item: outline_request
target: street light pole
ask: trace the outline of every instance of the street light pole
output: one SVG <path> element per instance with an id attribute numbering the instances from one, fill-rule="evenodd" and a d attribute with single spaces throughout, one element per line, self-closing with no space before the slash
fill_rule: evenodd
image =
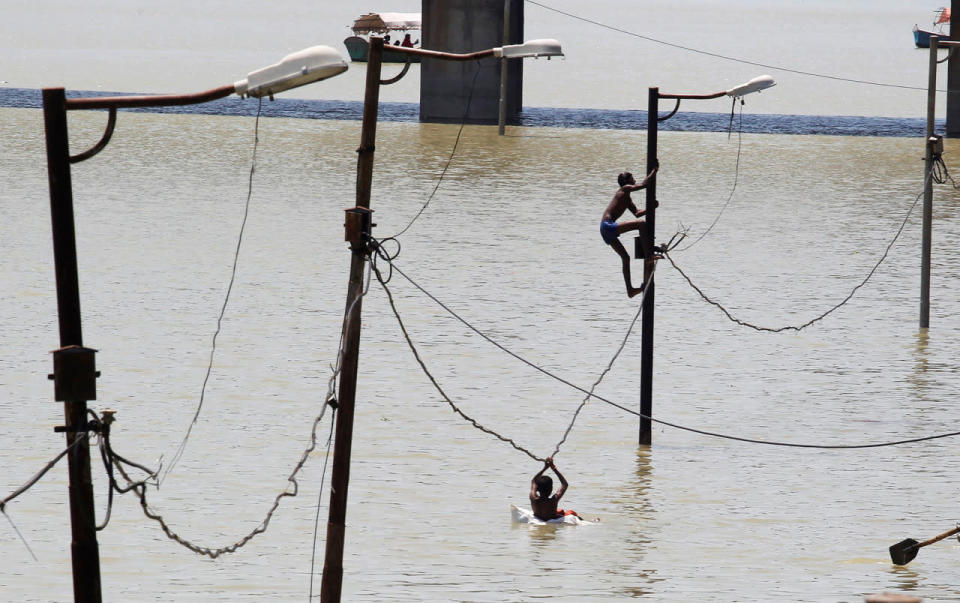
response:
<path id="1" fill-rule="evenodd" d="M 386 81 L 381 80 L 384 43 L 381 37 L 371 36 L 369 40 L 365 96 L 357 170 L 356 207 L 347 210 L 346 238 L 350 243 L 352 256 L 343 329 L 343 349 L 337 405 L 337 415 L 324 565 L 321 588 L 321 600 L 327 603 L 338 603 L 342 598 L 343 556 L 345 541 L 345 525 L 357 382 L 364 267 L 370 247 L 368 238 L 372 224 L 370 205 L 380 86 L 398 81 L 407 72 L 409 61 L 398 76 Z M 488 57 L 519 58 L 563 55 L 557 40 L 532 40 L 523 44 L 500 47 L 462 54 L 391 45 L 390 51 L 442 60 L 467 61 Z"/>
<path id="2" fill-rule="evenodd" d="M 57 354 L 55 358 L 53 377 L 59 394 L 54 397 L 64 403 L 66 440 L 68 448 L 69 495 L 72 537 L 71 545 L 74 598 L 75 602 L 101 602 L 100 568 L 91 476 L 89 445 L 76 439 L 86 437 L 87 398 L 79 399 L 75 392 L 85 388 L 90 396 L 89 388 L 72 387 L 74 383 L 81 382 L 88 385 L 96 380 L 91 362 L 88 370 L 70 370 L 68 365 L 58 360 L 70 357 Z M 81 320 L 68 137 L 65 89 L 51 88 L 42 91 L 49 180 L 60 341 L 61 350 L 82 347 Z"/>
<path id="3" fill-rule="evenodd" d="M 655 284 L 652 274 L 653 268 L 651 263 L 644 261 L 644 280 L 647 288 L 644 294 L 644 303 L 642 311 L 641 332 L 641 369 L 640 408 L 641 416 L 639 434 L 639 445 L 652 445 L 652 385 L 654 338 Z M 646 174 L 650 174 L 656 164 L 658 137 L 659 87 L 650 87 L 648 93 L 648 116 Z M 655 244 L 656 177 L 648 183 L 646 191 L 644 218 L 647 238 L 651 246 Z"/>
<path id="4" fill-rule="evenodd" d="M 71 545 L 74 595 L 75 602 L 99 603 L 102 597 L 100 569 L 90 463 L 89 445 L 83 440 L 94 427 L 87 420 L 87 402 L 96 398 L 95 350 L 83 347 L 71 174 L 71 164 L 90 159 L 105 148 L 113 134 L 118 108 L 174 106 L 203 103 L 225 97 L 235 92 L 242 95 L 265 96 L 339 74 L 347 69 L 347 65 L 336 51 L 329 47 L 316 46 L 287 56 L 279 63 L 249 74 L 245 80 L 196 94 L 75 98 L 67 99 L 64 88 L 47 88 L 42 91 L 54 254 L 60 348 L 54 352 L 54 370 L 50 377 L 54 382 L 55 400 L 64 402 L 65 425 L 54 430 L 67 434 L 69 493 L 72 539 Z M 67 110 L 108 109 L 106 130 L 98 143 L 86 151 L 73 156 L 69 154 Z"/>
<path id="5" fill-rule="evenodd" d="M 671 118 L 679 109 L 681 99 L 704 100 L 728 96 L 736 98 L 774 86 L 776 82 L 769 76 L 760 76 L 729 90 L 701 95 L 661 93 L 658 87 L 650 87 L 648 93 L 648 113 L 646 174 L 650 173 L 657 164 L 658 130 L 658 123 Z M 654 339 L 655 283 L 652 264 L 644 261 L 644 280 L 646 286 L 642 311 L 641 334 L 641 368 L 639 445 L 652 445 L 652 392 Z M 657 178 L 653 178 L 646 188 L 645 219 L 646 236 L 651 246 L 655 245 L 655 223 L 657 190 Z M 671 112 L 661 118 L 659 114 L 659 102 L 660 98 L 676 100 L 676 104 Z M 635 257 L 644 259 L 644 246 L 637 236 L 635 251 Z"/>
<path id="6" fill-rule="evenodd" d="M 934 157 L 936 140 L 934 136 L 937 72 L 939 40 L 939 36 L 931 36 L 929 50 L 928 87 L 925 138 L 925 168 L 922 219 L 921 265 L 920 306 L 919 328 L 924 329 L 929 328 L 930 299 L 930 276 L 932 241 L 932 222 L 933 192 L 932 171 L 934 164 Z"/>
<path id="7" fill-rule="evenodd" d="M 337 602 L 341 600 L 343 569 L 343 552 L 345 544 L 345 527 L 358 367 L 364 269 L 367 258 L 368 242 L 360 231 L 351 235 L 351 261 L 346 306 L 343 327 L 343 352 L 337 404 L 337 412 L 324 564 L 321 587 L 321 602 Z M 378 37 L 370 37 L 364 103 L 356 182 L 356 209 L 369 210 L 372 181 L 384 41 Z"/>

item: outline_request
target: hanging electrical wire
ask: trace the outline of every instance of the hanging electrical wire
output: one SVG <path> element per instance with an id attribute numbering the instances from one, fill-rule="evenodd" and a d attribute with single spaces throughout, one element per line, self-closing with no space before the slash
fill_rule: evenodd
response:
<path id="1" fill-rule="evenodd" d="M 624 349 L 629 338 L 633 331 L 635 325 L 642 314 L 647 293 L 651 289 L 651 285 L 655 273 L 656 263 L 653 268 L 644 284 L 637 311 L 629 325 L 620 345 L 605 368 L 591 386 L 588 393 L 583 399 L 575 411 L 572 418 L 563 435 L 556 445 L 553 452 L 550 456 L 551 458 L 556 457 L 561 447 L 566 441 L 584 406 L 589 402 L 596 388 L 610 371 L 618 358 Z"/>
<path id="2" fill-rule="evenodd" d="M 812 449 L 843 450 L 863 449 L 895 446 L 960 436 L 960 431 L 891 441 L 861 444 L 833 444 L 799 443 L 743 437 L 695 428 L 648 416 L 577 385 L 553 372 L 519 355 L 480 330 L 458 314 L 415 281 L 395 264 L 394 258 L 388 259 L 383 256 L 384 261 L 389 261 L 395 271 L 406 279 L 412 285 L 469 329 L 497 348 L 543 374 L 594 399 L 601 401 L 634 416 L 646 419 L 652 422 L 680 430 L 716 438 L 749 443 L 774 446 Z M 407 343 L 424 372 L 448 404 L 459 414 L 478 429 L 494 436 L 541 463 L 545 461 L 508 437 L 484 427 L 463 413 L 452 401 L 426 367 L 404 327 L 390 291 L 384 286 L 394 314 L 400 324 Z M 382 285 L 384 281 L 380 278 L 380 270 L 375 270 Z"/>
<path id="3" fill-rule="evenodd" d="M 256 157 L 259 141 L 259 122 L 262 111 L 263 97 L 259 97 L 255 120 L 253 150 L 251 156 L 251 162 L 248 179 L 248 187 L 243 215 L 235 249 L 229 282 L 217 321 L 217 325 L 212 338 L 208 364 L 201 389 L 199 402 L 193 417 L 184 436 L 169 465 L 159 481 L 161 485 L 182 457 L 193 428 L 196 424 L 203 406 L 207 387 L 212 372 L 217 340 L 236 277 L 240 251 L 247 221 L 251 202 L 254 175 L 256 167 Z"/>
<path id="4" fill-rule="evenodd" d="M 735 317 L 730 311 L 721 304 L 707 296 L 676 263 L 668 252 L 664 256 L 686 281 L 701 297 L 706 302 L 716 307 L 730 320 L 741 326 L 764 332 L 779 333 L 787 331 L 793 331 L 798 332 L 818 322 L 849 302 L 857 292 L 861 288 L 869 281 L 888 256 L 891 249 L 901 235 L 905 228 L 910 216 L 923 195 L 922 189 L 909 208 L 897 231 L 879 259 L 860 283 L 858 283 L 844 299 L 819 315 L 799 325 L 790 325 L 778 327 L 767 327 L 754 324 Z M 929 179 L 933 177 L 934 170 L 932 168 L 925 178 L 924 190 Z"/>
<path id="5" fill-rule="evenodd" d="M 739 117 L 738 140 L 733 184 L 726 200 L 715 218 L 708 228 L 695 240 L 688 245 L 678 251 L 682 252 L 689 249 L 698 243 L 710 233 L 721 217 L 729 205 L 733 197 L 736 190 L 739 178 L 739 173 L 742 145 L 743 116 L 742 112 L 743 100 L 741 97 L 741 103 Z M 734 106 L 731 111 L 731 131 L 734 114 L 734 110 L 737 99 L 733 99 Z"/>
<path id="6" fill-rule="evenodd" d="M 476 85 L 477 78 L 482 68 L 480 61 L 478 60 L 471 85 L 465 111 L 462 119 L 453 145 L 448 158 L 432 191 L 420 209 L 403 229 L 389 238 L 396 238 L 402 235 L 410 229 L 414 223 L 423 213 L 430 204 L 437 192 L 450 166 L 458 147 L 465 124 L 468 117 Z"/>
<path id="7" fill-rule="evenodd" d="M 315 563 L 317 542 L 318 538 L 320 514 L 323 490 L 323 486 L 325 482 L 325 476 L 330 455 L 330 450 L 333 439 L 334 429 L 336 422 L 336 407 L 334 407 L 331 418 L 330 426 L 330 430 L 327 441 L 327 450 L 324 462 L 319 488 L 314 527 L 313 539 L 310 569 L 310 580 L 308 601 L 313 601 L 313 587 L 315 571 Z"/>
<path id="8" fill-rule="evenodd" d="M 911 86 L 885 83 L 823 74 L 763 63 L 702 50 L 662 40 L 597 21 L 555 8 L 535 0 L 524 0 L 528 3 L 565 16 L 606 29 L 662 45 L 711 57 L 744 64 L 785 72 L 837 81 L 891 88 L 926 91 L 927 87 Z M 946 90 L 936 90 L 941 93 Z"/>

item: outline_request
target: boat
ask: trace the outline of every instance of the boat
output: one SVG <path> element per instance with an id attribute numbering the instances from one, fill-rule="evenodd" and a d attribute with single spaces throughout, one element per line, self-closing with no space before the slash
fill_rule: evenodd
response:
<path id="1" fill-rule="evenodd" d="M 356 19 L 351 28 L 354 34 L 343 41 L 353 62 L 367 62 L 369 35 L 374 34 L 383 35 L 386 45 L 402 45 L 410 47 L 419 47 L 419 34 L 415 42 L 412 38 L 421 28 L 421 13 L 368 13 Z M 412 62 L 417 63 L 421 62 L 419 56 L 390 51 L 385 47 L 383 62 L 400 63 Z"/>
<path id="2" fill-rule="evenodd" d="M 949 33 L 944 31 L 945 24 L 949 27 L 951 20 L 951 9 L 948 7 L 939 7 L 934 14 L 933 30 L 925 30 L 921 29 L 915 24 L 913 31 L 915 44 L 917 48 L 929 48 L 930 44 L 930 36 L 935 35 L 944 38 L 949 38 Z"/>

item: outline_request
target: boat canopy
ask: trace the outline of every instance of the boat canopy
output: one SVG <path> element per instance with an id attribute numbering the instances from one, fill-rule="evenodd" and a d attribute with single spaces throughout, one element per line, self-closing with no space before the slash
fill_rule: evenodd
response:
<path id="1" fill-rule="evenodd" d="M 935 24 L 951 23 L 951 10 L 948 6 L 937 10 L 935 15 L 936 19 Z"/>
<path id="2" fill-rule="evenodd" d="M 355 20 L 352 29 L 356 34 L 364 34 L 385 32 L 395 30 L 409 30 L 421 28 L 421 13 L 369 13 Z"/>

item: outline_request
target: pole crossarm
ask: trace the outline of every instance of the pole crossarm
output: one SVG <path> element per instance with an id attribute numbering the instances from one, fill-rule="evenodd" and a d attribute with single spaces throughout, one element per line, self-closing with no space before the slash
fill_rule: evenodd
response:
<path id="1" fill-rule="evenodd" d="M 699 95 L 685 94 L 681 94 L 659 93 L 659 98 L 666 99 L 674 99 L 681 100 L 679 99 L 696 100 L 705 100 L 717 98 L 727 95 L 727 91 L 721 91 L 715 93 Z"/>
<path id="2" fill-rule="evenodd" d="M 419 48 L 412 48 L 400 46 L 391 46 L 389 51 L 420 56 L 446 60 L 461 61 L 469 61 L 494 56 L 496 51 L 493 48 L 469 53 L 453 53 L 430 50 Z"/>
<path id="3" fill-rule="evenodd" d="M 235 84 L 230 84 L 198 93 L 177 95 L 157 95 L 71 98 L 66 99 L 66 110 L 107 109 L 172 106 L 179 106 L 204 103 L 226 97 L 236 92 Z"/>
<path id="4" fill-rule="evenodd" d="M 109 111 L 108 121 L 101 139 L 92 147 L 86 151 L 69 157 L 69 164 L 77 163 L 93 157 L 105 148 L 109 142 L 115 129 L 116 121 L 116 108 L 110 106 Z"/>

